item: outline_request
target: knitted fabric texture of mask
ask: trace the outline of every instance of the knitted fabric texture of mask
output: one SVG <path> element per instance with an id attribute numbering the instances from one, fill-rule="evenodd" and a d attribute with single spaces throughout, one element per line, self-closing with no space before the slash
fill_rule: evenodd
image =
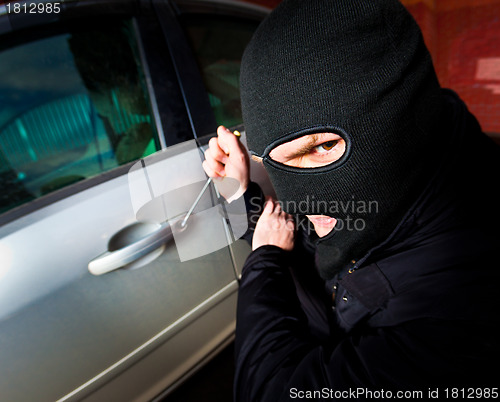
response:
<path id="1" fill-rule="evenodd" d="M 243 117 L 250 152 L 262 158 L 280 201 L 287 212 L 301 216 L 307 214 L 332 216 L 338 220 L 334 230 L 317 241 L 316 261 L 320 274 L 329 280 L 342 269 L 346 269 L 387 238 L 410 209 L 437 165 L 444 143 L 437 128 L 442 101 L 442 94 L 430 57 L 417 24 L 403 6 L 396 0 L 284 0 L 259 27 L 244 53 L 240 80 Z M 337 133 L 346 141 L 346 151 L 340 159 L 326 166 L 315 168 L 300 168 L 284 165 L 270 158 L 270 153 L 276 146 L 308 134 L 326 132 Z"/>

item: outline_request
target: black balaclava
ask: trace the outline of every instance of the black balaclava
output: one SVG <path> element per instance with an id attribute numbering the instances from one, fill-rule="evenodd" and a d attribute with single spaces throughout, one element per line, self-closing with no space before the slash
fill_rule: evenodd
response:
<path id="1" fill-rule="evenodd" d="M 405 8 L 397 0 L 284 0 L 259 27 L 244 53 L 240 78 L 243 115 L 249 149 L 254 154 L 261 157 L 283 207 L 289 213 L 299 215 L 329 215 L 338 220 L 335 230 L 317 241 L 316 260 L 322 278 L 330 279 L 342 269 L 348 269 L 389 236 L 410 209 L 438 163 L 444 142 L 436 128 L 442 104 L 442 93 L 419 28 Z M 283 165 L 271 159 L 269 153 L 276 146 L 307 134 L 333 132 L 343 137 L 347 144 L 346 151 L 341 159 L 326 166 L 315 168 L 296 168 Z"/>

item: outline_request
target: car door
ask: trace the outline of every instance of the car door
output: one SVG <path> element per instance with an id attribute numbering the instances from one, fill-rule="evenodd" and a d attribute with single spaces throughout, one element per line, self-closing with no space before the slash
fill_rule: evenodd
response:
<path id="1" fill-rule="evenodd" d="M 241 141 L 246 144 L 246 140 L 241 110 L 239 86 L 239 78 L 241 59 L 245 48 L 260 23 L 269 13 L 270 9 L 251 2 L 239 2 L 192 0 L 175 0 L 178 20 L 182 27 L 197 64 L 198 69 L 208 96 L 208 102 L 217 124 L 236 128 L 242 131 Z M 266 195 L 277 197 L 268 176 L 262 164 L 250 160 L 251 180 L 258 183 Z M 251 248 L 247 241 L 242 239 L 238 239 L 229 245 L 234 259 L 238 277 Z"/>
<path id="2" fill-rule="evenodd" d="M 10 14 L 2 7 L 0 67 L 0 290 L 0 390 L 2 401 L 37 400 L 147 400 L 174 384 L 233 335 L 236 282 L 233 263 L 228 245 L 182 261 L 165 221 L 141 219 L 137 212 L 152 199 L 142 198 L 131 184 L 136 168 L 154 167 L 159 155 L 199 155 L 199 163 L 185 164 L 183 170 L 165 171 L 146 182 L 152 184 L 177 182 L 175 191 L 187 186 L 184 211 L 199 191 L 201 154 L 191 141 L 193 125 L 157 20 L 148 2 L 124 1 L 87 2 L 82 0 L 46 20 Z M 112 254 L 118 268 L 91 273 L 88 266 Z M 218 202 L 212 191 L 207 193 L 203 209 L 215 208 Z M 149 246 L 146 252 L 130 251 L 138 241 Z"/>

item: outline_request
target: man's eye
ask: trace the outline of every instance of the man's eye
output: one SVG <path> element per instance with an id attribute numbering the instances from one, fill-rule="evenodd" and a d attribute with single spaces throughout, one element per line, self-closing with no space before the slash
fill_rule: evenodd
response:
<path id="1" fill-rule="evenodd" d="M 321 144 L 317 146 L 314 148 L 317 152 L 322 153 L 329 151 L 335 147 L 335 146 L 338 142 L 338 140 L 333 140 Z"/>

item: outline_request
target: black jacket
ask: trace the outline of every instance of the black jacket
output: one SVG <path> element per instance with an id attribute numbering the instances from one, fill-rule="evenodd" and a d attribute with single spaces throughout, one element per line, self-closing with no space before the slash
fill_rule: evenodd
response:
<path id="1" fill-rule="evenodd" d="M 358 398 L 359 400 L 393 396 L 399 391 L 415 392 L 414 397 L 428 400 L 430 395 L 451 398 L 453 393 L 485 392 L 498 396 L 499 386 L 497 365 L 500 360 L 500 264 L 496 253 L 500 243 L 500 201 L 498 186 L 500 162 L 498 147 L 482 134 L 478 124 L 455 95 L 447 92 L 450 143 L 442 165 L 414 206 L 389 238 L 358 262 L 354 271 L 342 272 L 330 281 L 322 281 L 316 274 L 313 257 L 314 246 L 305 235 L 299 235 L 294 252 L 288 252 L 273 246 L 263 246 L 251 253 L 244 267 L 240 286 L 237 317 L 235 401 L 277 401 L 304 398 L 333 400 Z"/>

